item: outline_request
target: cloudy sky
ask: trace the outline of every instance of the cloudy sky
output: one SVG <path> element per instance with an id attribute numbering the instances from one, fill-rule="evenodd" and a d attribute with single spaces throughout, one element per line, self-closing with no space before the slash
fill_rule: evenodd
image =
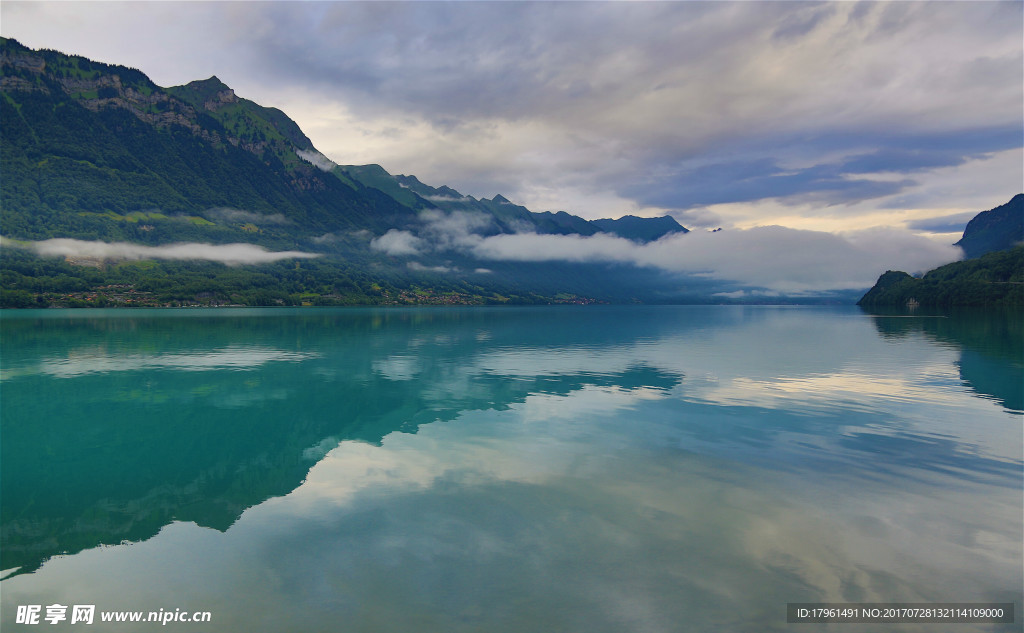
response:
<path id="1" fill-rule="evenodd" d="M 1005 202 L 1024 188 L 1024 2 L 415 2 L 23 2 L 3 0 L 1 33 L 34 48 L 46 47 L 139 68 L 164 87 L 216 75 L 240 95 L 283 110 L 298 122 L 320 151 L 341 165 L 373 163 L 481 198 L 500 194 L 535 211 L 566 210 L 587 218 L 672 214 L 688 228 L 748 229 L 773 226 L 845 236 L 886 228 L 939 245 L 955 242 L 970 216 Z M 932 260 L 955 258 L 946 250 L 934 250 Z"/>

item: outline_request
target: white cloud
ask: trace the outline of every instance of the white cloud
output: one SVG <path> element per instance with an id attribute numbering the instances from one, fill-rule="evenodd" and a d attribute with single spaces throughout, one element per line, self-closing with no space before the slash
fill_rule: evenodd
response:
<path id="1" fill-rule="evenodd" d="M 425 210 L 419 216 L 424 225 L 420 233 L 429 243 L 434 250 L 464 249 L 473 246 L 478 240 L 477 232 L 491 225 L 492 219 L 483 213 L 458 211 L 446 213 L 441 211 Z"/>
<path id="2" fill-rule="evenodd" d="M 309 151 L 305 150 L 297 150 L 296 153 L 299 157 L 315 166 L 321 170 L 327 172 L 331 171 L 338 165 L 332 161 L 318 151 L 314 150 Z"/>
<path id="3" fill-rule="evenodd" d="M 920 273 L 964 257 L 961 249 L 905 229 L 879 227 L 836 233 L 762 225 L 753 228 L 671 234 L 645 245 L 603 232 L 591 236 L 538 234 L 529 232 L 483 236 L 477 232 L 487 226 L 488 219 L 480 214 L 464 212 L 446 213 L 432 210 L 420 214 L 423 225 L 419 237 L 408 231 L 392 230 L 374 241 L 374 248 L 389 254 L 416 255 L 431 253 L 458 252 L 484 260 L 499 261 L 619 263 L 652 268 L 724 282 L 733 282 L 751 288 L 725 291 L 718 296 L 734 297 L 812 294 L 832 290 L 855 290 L 870 287 L 886 269 Z M 447 267 L 429 267 L 410 261 L 409 269 L 447 272 Z"/>
<path id="4" fill-rule="evenodd" d="M 425 242 L 408 231 L 395 229 L 391 229 L 383 235 L 370 241 L 370 248 L 393 256 L 414 255 L 421 254 Z"/>
<path id="5" fill-rule="evenodd" d="M 485 259 L 521 261 L 547 261 L 556 260 L 582 262 L 604 261 L 635 262 L 643 249 L 629 240 L 603 233 L 588 237 L 576 235 L 554 235 L 530 233 L 519 233 L 498 235 L 479 239 L 472 249 L 475 256 Z"/>
<path id="6" fill-rule="evenodd" d="M 878 227 L 840 233 L 796 229 L 778 226 L 763 226 L 714 232 L 702 231 L 668 235 L 657 241 L 643 244 L 602 232 L 591 236 L 538 234 L 526 232 L 485 236 L 476 232 L 487 226 L 487 217 L 472 213 L 428 211 L 420 215 L 423 225 L 419 237 L 408 231 L 393 230 L 373 241 L 376 249 L 391 254 L 416 255 L 430 253 L 457 252 L 492 261 L 528 261 L 603 262 L 633 265 L 748 286 L 746 290 L 729 290 L 719 296 L 741 296 L 815 293 L 832 290 L 854 290 L 870 287 L 886 269 L 897 269 L 917 274 L 964 257 L 960 249 L 908 230 Z M 447 267 L 429 267 L 410 261 L 409 269 L 447 272 Z"/>
<path id="7" fill-rule="evenodd" d="M 435 202 L 467 202 L 472 200 L 469 196 L 464 196 L 460 197 L 444 195 L 426 195 L 422 196 L 427 200 Z M 408 188 L 405 184 L 399 183 L 403 188 Z"/>
<path id="8" fill-rule="evenodd" d="M 853 232 L 843 235 L 770 226 L 751 229 L 669 235 L 655 242 L 641 245 L 625 239 L 602 234 L 587 237 L 531 234 L 499 235 L 480 239 L 473 249 L 474 254 L 484 259 L 526 261 L 618 262 L 659 268 L 671 272 L 692 274 L 723 281 L 732 281 L 777 292 L 798 294 L 829 290 L 869 288 L 885 269 L 900 269 L 918 273 L 963 257 L 960 250 L 905 231 L 873 230 Z"/>
<path id="9" fill-rule="evenodd" d="M 14 242 L 8 239 L 3 240 L 4 246 L 19 246 L 33 250 L 40 255 L 101 260 L 136 260 L 151 259 L 212 261 L 232 265 L 268 263 L 284 259 L 299 258 L 317 258 L 320 254 L 296 251 L 271 252 L 258 245 L 239 243 L 218 245 L 199 243 L 180 243 L 157 246 L 150 246 L 128 243 L 112 243 L 62 238 L 55 238 L 37 242 Z"/>

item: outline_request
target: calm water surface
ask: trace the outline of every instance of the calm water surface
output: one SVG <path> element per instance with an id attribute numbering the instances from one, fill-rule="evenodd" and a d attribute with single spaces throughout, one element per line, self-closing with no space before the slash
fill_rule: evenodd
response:
<path id="1" fill-rule="evenodd" d="M 440 632 L 933 631 L 937 625 L 786 625 L 786 602 L 1016 602 L 1016 625 L 954 625 L 942 631 L 1019 631 L 1022 617 L 1022 427 L 1024 364 L 1020 313 L 961 313 L 927 316 L 871 316 L 855 308 L 667 307 L 327 310 L 5 311 L 2 315 L 1 567 L 2 631 L 74 629 L 70 624 L 15 625 L 17 606 L 90 604 L 101 610 L 210 611 L 210 624 L 94 624 L 86 630 Z"/>

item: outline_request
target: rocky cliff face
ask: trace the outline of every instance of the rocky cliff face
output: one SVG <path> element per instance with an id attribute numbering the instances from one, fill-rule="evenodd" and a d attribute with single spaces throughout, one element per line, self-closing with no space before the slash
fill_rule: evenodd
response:
<path id="1" fill-rule="evenodd" d="M 218 92 L 210 99 L 204 102 L 203 106 L 207 111 L 215 112 L 226 105 L 239 102 L 239 100 L 232 89 L 226 87 L 226 89 Z"/>
<path id="2" fill-rule="evenodd" d="M 195 109 L 190 105 L 172 97 L 137 70 L 97 63 L 79 57 L 65 56 L 49 51 L 31 51 L 8 39 L 0 58 L 0 69 L 3 73 L 0 86 L 5 92 L 24 93 L 36 92 L 48 95 L 69 97 L 85 108 L 93 112 L 114 108 L 126 110 L 145 123 L 161 128 L 181 126 L 207 141 L 216 143 L 224 141 L 219 134 L 205 129 L 197 123 Z"/>

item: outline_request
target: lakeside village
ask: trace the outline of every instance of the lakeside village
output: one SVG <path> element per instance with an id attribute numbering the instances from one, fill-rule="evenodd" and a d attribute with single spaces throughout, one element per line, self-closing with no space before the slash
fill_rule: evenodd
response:
<path id="1" fill-rule="evenodd" d="M 500 303 L 477 296 L 451 292 L 441 293 L 420 289 L 394 292 L 382 289 L 379 300 L 370 302 L 363 301 L 355 302 L 343 295 L 319 295 L 303 297 L 297 302 L 290 302 L 282 298 L 260 303 L 236 303 L 218 298 L 214 293 L 201 293 L 189 299 L 163 300 L 151 292 L 135 290 L 130 284 L 113 284 L 90 291 L 63 293 L 48 293 L 39 296 L 41 307 L 66 308 L 89 307 L 205 307 L 300 306 L 304 307 L 319 306 L 366 305 L 383 306 L 403 306 L 418 305 L 451 306 L 492 305 Z M 586 305 L 604 303 L 594 299 L 568 294 L 552 297 L 549 304 Z"/>

